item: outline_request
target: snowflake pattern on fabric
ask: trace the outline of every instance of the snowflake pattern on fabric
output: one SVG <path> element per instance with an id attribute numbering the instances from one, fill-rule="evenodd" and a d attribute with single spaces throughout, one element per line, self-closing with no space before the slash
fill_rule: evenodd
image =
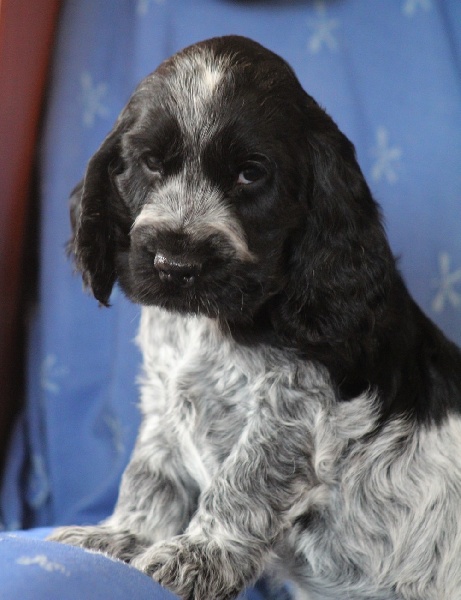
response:
<path id="1" fill-rule="evenodd" d="M 340 25 L 339 19 L 331 18 L 328 15 L 324 0 L 320 0 L 315 3 L 317 16 L 308 20 L 308 26 L 313 32 L 308 42 L 308 49 L 313 55 L 318 53 L 325 47 L 332 52 L 338 49 L 338 42 L 334 34 Z"/>
<path id="2" fill-rule="evenodd" d="M 166 3 L 165 2 L 165 0 L 138 0 L 137 3 L 136 8 L 136 12 L 139 16 L 143 16 L 147 14 L 152 4 L 154 3 L 158 5 Z"/>
<path id="3" fill-rule="evenodd" d="M 46 503 L 50 494 L 50 487 L 45 460 L 40 454 L 34 453 L 31 458 L 31 466 L 29 474 L 27 495 L 29 504 L 36 509 L 38 509 Z"/>
<path id="4" fill-rule="evenodd" d="M 58 572 L 66 576 L 70 576 L 70 572 L 61 564 L 56 562 L 51 561 L 47 556 L 42 554 L 39 554 L 31 557 L 27 556 L 22 556 L 17 559 L 15 563 L 26 566 L 30 566 L 35 565 L 46 571 L 50 573 L 54 572 Z"/>
<path id="5" fill-rule="evenodd" d="M 95 83 L 91 75 L 88 71 L 84 71 L 81 75 L 80 80 L 82 91 L 83 112 L 82 116 L 82 120 L 85 127 L 89 128 L 93 126 L 97 117 L 106 118 L 109 116 L 109 111 L 104 101 L 105 98 L 108 92 L 108 86 L 106 82 Z"/>
<path id="6" fill-rule="evenodd" d="M 120 420 L 108 411 L 103 415 L 103 421 L 110 433 L 113 442 L 113 446 L 118 456 L 123 456 L 126 449 L 124 440 L 125 436 L 123 427 Z"/>
<path id="7" fill-rule="evenodd" d="M 417 13 L 419 8 L 427 12 L 432 8 L 431 0 L 405 0 L 405 1 L 402 7 L 402 11 L 406 16 L 411 17 Z"/>
<path id="8" fill-rule="evenodd" d="M 461 267 L 453 271 L 451 269 L 451 258 L 447 252 L 443 252 L 439 254 L 439 278 L 433 283 L 438 289 L 432 303 L 432 308 L 435 313 L 442 313 L 447 303 L 451 305 L 454 308 L 459 308 L 461 305 L 461 293 L 454 289 L 455 284 L 461 283 Z"/>
<path id="9" fill-rule="evenodd" d="M 399 162 L 402 156 L 402 149 L 396 146 L 390 146 L 389 133 L 387 129 L 381 126 L 377 129 L 376 136 L 376 144 L 372 151 L 372 155 L 376 158 L 372 168 L 371 175 L 373 180 L 377 182 L 384 178 L 388 183 L 393 184 L 397 182 L 398 178 L 398 172 Z"/>
<path id="10" fill-rule="evenodd" d="M 47 354 L 42 362 L 41 375 L 41 386 L 43 390 L 57 396 L 61 389 L 61 382 L 69 373 L 69 367 L 62 365 L 60 365 L 57 356 L 54 354 Z"/>

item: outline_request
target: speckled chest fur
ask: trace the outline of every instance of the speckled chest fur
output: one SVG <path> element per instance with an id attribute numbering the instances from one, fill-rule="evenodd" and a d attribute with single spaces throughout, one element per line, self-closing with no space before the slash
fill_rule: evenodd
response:
<path id="1" fill-rule="evenodd" d="M 160 418 L 163 427 L 170 429 L 183 461 L 203 493 L 243 437 L 250 419 L 259 419 L 265 411 L 272 410 L 278 419 L 289 414 L 291 428 L 300 431 L 305 443 L 297 449 L 307 457 L 288 514 L 289 520 L 275 546 L 271 567 L 280 579 L 292 578 L 299 598 L 338 598 L 346 592 L 351 598 L 385 600 L 418 597 L 419 590 L 437 589 L 437 572 L 429 568 L 432 553 L 452 543 L 461 550 L 460 528 L 436 532 L 438 520 L 447 518 L 443 513 L 460 493 L 461 458 L 453 463 L 450 451 L 461 438 L 461 422 L 455 418 L 441 428 L 420 431 L 403 419 L 393 419 L 378 434 L 374 433 L 379 411 L 373 394 L 361 396 L 347 403 L 336 401 L 326 372 L 317 366 L 295 359 L 292 354 L 262 347 L 254 348 L 242 347 L 222 335 L 213 321 L 205 318 L 183 317 L 158 309 L 144 309 L 139 343 L 145 357 L 142 403 L 145 420 Z M 406 575 L 405 583 L 400 585 L 395 573 Z M 440 600 L 439 592 L 424 597 Z M 453 592 L 447 589 L 445 598 L 454 598 Z M 459 584 L 456 575 L 453 590 Z M 456 521 L 456 508 L 451 515 Z M 369 444 L 371 433 L 375 443 Z M 289 403 L 298 403 L 296 409 Z"/>

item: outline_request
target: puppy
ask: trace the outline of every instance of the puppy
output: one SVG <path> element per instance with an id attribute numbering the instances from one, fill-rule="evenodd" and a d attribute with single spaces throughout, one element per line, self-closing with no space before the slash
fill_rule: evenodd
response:
<path id="1" fill-rule="evenodd" d="M 144 358 L 141 404 L 143 420 L 131 461 L 125 472 L 114 514 L 98 526 L 60 528 L 52 539 L 97 550 L 125 560 L 188 600 L 230 600 L 265 571 L 290 582 L 297 599 L 457 600 L 461 599 L 461 354 L 424 315 L 406 291 L 386 239 L 379 213 L 356 160 L 353 146 L 319 105 L 303 90 L 288 63 L 251 40 L 230 35 L 196 44 L 173 56 L 142 81 L 89 165 L 72 198 L 73 239 L 70 247 L 85 283 L 100 303 L 107 306 L 116 280 L 129 299 L 142 305 L 139 342 Z"/>

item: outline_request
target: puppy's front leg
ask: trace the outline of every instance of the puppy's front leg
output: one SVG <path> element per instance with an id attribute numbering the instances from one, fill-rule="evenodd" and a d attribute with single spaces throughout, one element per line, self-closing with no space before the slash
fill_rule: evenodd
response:
<path id="1" fill-rule="evenodd" d="M 155 545 L 136 558 L 133 564 L 176 593 L 185 600 L 230 600 L 261 573 L 279 536 L 290 523 L 295 513 L 294 507 L 301 501 L 314 481 L 312 462 L 312 438 L 310 434 L 314 408 L 319 406 L 318 397 L 315 402 L 304 394 L 295 394 L 290 390 L 273 388 L 268 394 L 276 397 L 261 401 L 256 411 L 249 417 L 247 425 L 234 449 L 200 500 L 198 510 L 185 533 L 174 538 L 170 542 Z"/>
<path id="2" fill-rule="evenodd" d="M 125 561 L 129 562 L 151 544 L 161 540 L 168 539 L 184 531 L 197 507 L 198 487 L 183 467 L 183 461 L 177 451 L 178 444 L 173 435 L 169 435 L 160 427 L 154 432 L 151 427 L 144 424 L 137 441 L 131 461 L 123 476 L 118 500 L 113 515 L 97 526 L 67 526 L 56 529 L 48 539 L 103 552 Z"/>

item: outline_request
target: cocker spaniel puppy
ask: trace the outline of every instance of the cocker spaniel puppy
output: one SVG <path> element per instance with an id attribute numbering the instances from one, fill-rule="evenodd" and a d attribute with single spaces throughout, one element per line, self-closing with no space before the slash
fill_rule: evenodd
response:
<path id="1" fill-rule="evenodd" d="M 139 339 L 144 358 L 141 404 L 143 421 L 132 459 L 124 475 L 115 513 L 98 526 L 60 528 L 52 539 L 102 551 L 131 563 L 187 600 L 230 600 L 264 572 L 291 582 L 296 599 L 461 600 L 461 353 L 416 306 L 399 275 L 374 201 L 355 158 L 354 147 L 315 100 L 303 90 L 288 63 L 251 40 L 231 35 L 198 43 L 173 56 L 142 81 L 90 164 L 72 199 L 73 239 L 70 247 L 85 283 L 100 303 L 107 306 L 115 281 L 132 301 L 143 305 Z"/>

